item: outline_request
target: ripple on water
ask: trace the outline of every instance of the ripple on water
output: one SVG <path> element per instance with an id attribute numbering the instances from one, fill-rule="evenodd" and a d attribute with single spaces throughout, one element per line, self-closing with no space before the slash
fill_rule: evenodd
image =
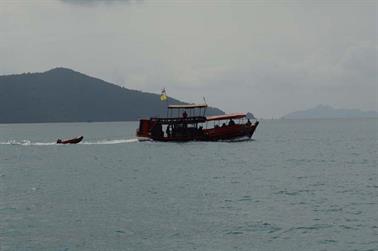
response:
<path id="1" fill-rule="evenodd" d="M 282 195 L 295 196 L 300 194 L 303 193 L 307 193 L 312 191 L 310 190 L 301 190 L 293 191 L 289 191 L 285 189 L 286 190 L 281 190 L 277 192 L 276 192 L 273 194 Z"/>
<path id="2" fill-rule="evenodd" d="M 339 228 L 343 229 L 344 230 L 357 230 L 358 228 L 351 226 L 343 224 L 338 226 L 340 227 Z"/>
<path id="3" fill-rule="evenodd" d="M 323 186 L 326 184 L 323 182 L 318 182 L 320 181 L 313 183 L 308 186 L 316 187 Z"/>
<path id="4" fill-rule="evenodd" d="M 307 226 L 303 226 L 297 227 L 291 230 L 298 230 L 302 232 L 303 233 L 307 233 L 313 231 L 323 230 L 324 229 L 331 228 L 334 226 L 327 224 L 313 224 L 315 225 Z"/>
<path id="5" fill-rule="evenodd" d="M 1 207 L 0 209 L 0 213 L 14 212 L 18 209 L 15 207 Z"/>
<path id="6" fill-rule="evenodd" d="M 252 201 L 252 197 L 248 195 L 243 196 L 241 199 L 237 200 L 239 201 Z"/>
<path id="7" fill-rule="evenodd" d="M 332 244 L 337 243 L 337 241 L 332 239 L 327 239 L 323 240 L 320 240 L 319 243 L 322 244 Z"/>
<path id="8" fill-rule="evenodd" d="M 312 210 L 315 212 L 321 212 L 328 213 L 339 212 L 343 211 L 343 208 L 337 205 L 332 205 L 327 208 L 318 209 L 316 208 Z"/>
<path id="9" fill-rule="evenodd" d="M 240 226 L 237 226 L 224 232 L 228 235 L 236 235 L 253 232 L 269 233 L 274 233 L 281 230 L 281 228 L 277 225 L 265 222 L 259 222 L 250 222 Z"/>
<path id="10" fill-rule="evenodd" d="M 337 161 L 333 159 L 313 158 L 303 158 L 299 159 L 293 158 L 291 158 L 286 160 L 287 162 L 292 163 L 296 165 L 304 164 L 315 163 L 333 163 Z"/>

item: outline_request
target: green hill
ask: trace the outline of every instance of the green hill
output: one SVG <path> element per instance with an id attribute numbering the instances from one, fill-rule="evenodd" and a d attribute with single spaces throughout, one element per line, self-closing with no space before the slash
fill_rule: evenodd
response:
<path id="1" fill-rule="evenodd" d="M 143 117 L 158 116 L 166 114 L 166 103 L 161 101 L 158 94 L 147 93 L 139 91 L 127 89 L 83 74 L 66 68 L 56 68 L 46 72 L 40 73 L 28 73 L 16 75 L 10 75 L 0 76 L 0 123 L 28 123 L 51 122 L 77 122 L 100 121 L 134 121 Z M 223 111 L 216 108 L 208 108 L 208 114 L 223 114 Z M 169 104 L 179 104 L 185 103 L 169 97 Z"/>

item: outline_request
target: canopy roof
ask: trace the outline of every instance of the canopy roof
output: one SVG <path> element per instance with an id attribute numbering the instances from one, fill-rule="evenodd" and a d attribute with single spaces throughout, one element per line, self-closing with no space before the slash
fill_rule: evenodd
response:
<path id="1" fill-rule="evenodd" d="M 207 117 L 207 121 L 221 120 L 234 119 L 238 119 L 246 117 L 246 113 L 232 113 L 230 114 L 219 115 L 213 116 L 209 116 Z"/>
<path id="2" fill-rule="evenodd" d="M 184 105 L 169 105 L 168 108 L 171 109 L 189 109 L 202 108 L 206 108 L 208 107 L 207 104 L 186 104 Z"/>

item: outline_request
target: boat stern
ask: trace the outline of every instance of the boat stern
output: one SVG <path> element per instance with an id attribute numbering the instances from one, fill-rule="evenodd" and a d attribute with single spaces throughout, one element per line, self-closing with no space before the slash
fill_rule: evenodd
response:
<path id="1" fill-rule="evenodd" d="M 137 137 L 144 138 L 148 138 L 150 137 L 150 133 L 152 126 L 151 120 L 149 119 L 141 119 L 139 122 L 139 126 L 136 133 Z"/>

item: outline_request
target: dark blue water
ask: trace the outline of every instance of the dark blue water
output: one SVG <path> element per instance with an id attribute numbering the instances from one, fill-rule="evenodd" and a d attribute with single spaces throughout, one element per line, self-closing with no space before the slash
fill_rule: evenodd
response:
<path id="1" fill-rule="evenodd" d="M 360 120 L 284 120 L 262 121 L 254 136 L 255 140 L 235 143 L 216 142 L 166 143 L 138 142 L 134 139 L 136 123 L 91 123 L 0 125 L 0 250 L 31 250 L 35 251 L 54 250 L 255 250 L 378 250 L 378 169 L 377 165 L 378 119 Z M 86 141 L 78 145 L 56 145 L 52 143 L 59 137 L 66 138 L 83 134 Z"/>

